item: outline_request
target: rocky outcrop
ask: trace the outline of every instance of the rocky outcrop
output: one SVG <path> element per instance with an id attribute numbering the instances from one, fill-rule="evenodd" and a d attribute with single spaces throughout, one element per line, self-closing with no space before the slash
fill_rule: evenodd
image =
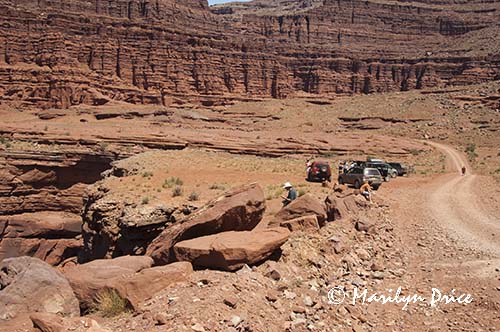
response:
<path id="1" fill-rule="evenodd" d="M 101 105 L 119 101 L 137 104 L 172 104 L 180 97 L 211 106 L 221 99 L 262 96 L 278 98 L 306 94 L 342 94 L 399 91 L 457 84 L 477 83 L 497 79 L 500 59 L 484 40 L 468 36 L 476 32 L 498 29 L 499 1 L 475 2 L 471 5 L 449 2 L 430 5 L 422 1 L 382 3 L 378 1 L 297 1 L 289 6 L 287 1 L 250 2 L 243 10 L 229 6 L 209 11 L 206 0 L 181 1 L 165 0 L 150 2 L 121 0 L 88 2 L 80 0 L 67 4 L 51 1 L 1 0 L 0 5 L 0 97 L 0 103 L 22 107 L 65 108 L 79 104 Z M 457 46 L 465 43 L 472 45 L 469 50 Z"/>
<path id="2" fill-rule="evenodd" d="M 121 297 L 127 301 L 131 308 L 138 310 L 141 304 L 158 292 L 164 289 L 170 285 L 177 282 L 186 281 L 189 276 L 192 272 L 192 267 L 190 263 L 184 262 L 179 262 L 164 266 L 151 268 L 153 262 L 151 258 L 146 256 L 124 256 L 118 258 L 106 260 L 97 260 L 70 268 L 64 272 L 80 302 L 80 306 L 84 310 L 92 309 L 98 297 L 107 291 L 115 291 Z"/>
<path id="3" fill-rule="evenodd" d="M 80 211 L 82 207 L 82 196 L 86 186 L 98 180 L 101 172 L 108 168 L 113 156 L 89 152 L 78 152 L 71 148 L 66 151 L 34 151 L 26 150 L 22 152 L 8 151 L 0 151 L 0 162 L 4 165 L 0 171 L 0 257 L 0 261 L 5 258 L 27 255 L 37 257 L 53 265 L 58 265 L 67 258 L 75 256 L 82 246 L 81 233 L 81 223 Z"/>
<path id="4" fill-rule="evenodd" d="M 224 232 L 216 234 L 179 242 L 174 247 L 175 256 L 177 260 L 190 262 L 197 267 L 234 271 L 240 268 L 246 264 L 251 265 L 262 262 L 270 256 L 286 242 L 290 234 L 288 230 L 284 228 L 273 228 L 250 231 L 236 232 Z"/>
<path id="5" fill-rule="evenodd" d="M 317 221 L 320 227 L 324 226 L 326 218 L 326 213 L 325 206 L 316 198 L 310 194 L 305 194 L 292 202 L 288 205 L 283 208 L 277 213 L 269 225 L 274 226 L 280 226 L 283 222 L 310 215 L 314 215 L 317 217 Z"/>
<path id="6" fill-rule="evenodd" d="M 5 258 L 0 264 L 0 319 L 7 320 L 24 313 L 41 312 L 63 315 L 64 316 L 79 316 L 80 312 L 78 301 L 75 296 L 71 287 L 65 277 L 59 272 L 46 263 L 36 258 L 29 257 Z"/>
<path id="7" fill-rule="evenodd" d="M 192 239 L 197 237 L 229 231 L 241 231 L 252 230 L 261 220 L 263 216 L 265 208 L 265 201 L 264 192 L 258 184 L 255 183 L 231 189 L 223 195 L 211 201 L 191 215 L 164 230 L 151 244 L 147 250 L 147 254 L 154 258 L 156 264 L 164 264 L 174 261 L 174 256 L 172 251 L 175 244 L 181 241 Z"/>

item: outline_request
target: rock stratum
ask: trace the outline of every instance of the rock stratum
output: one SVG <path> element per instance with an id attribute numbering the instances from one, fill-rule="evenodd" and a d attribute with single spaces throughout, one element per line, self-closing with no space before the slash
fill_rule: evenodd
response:
<path id="1" fill-rule="evenodd" d="M 138 104 L 156 104 L 171 105 L 187 99 L 207 105 L 230 99 L 270 97 L 281 98 L 313 94 L 327 95 L 384 92 L 480 83 L 500 79 L 500 59 L 496 37 L 499 31 L 500 1 L 381 1 L 377 0 L 273 1 L 254 1 L 244 4 L 208 7 L 206 0 L 106 1 L 52 1 L 0 0 L 0 103 L 9 107 L 64 108 L 79 104 L 101 105 L 116 101 Z"/>

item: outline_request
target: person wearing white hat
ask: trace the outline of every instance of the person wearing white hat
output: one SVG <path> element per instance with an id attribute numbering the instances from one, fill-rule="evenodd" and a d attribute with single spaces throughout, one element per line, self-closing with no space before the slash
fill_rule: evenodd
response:
<path id="1" fill-rule="evenodd" d="M 282 196 L 283 200 L 283 206 L 286 206 L 291 203 L 291 202 L 297 198 L 297 191 L 295 190 L 290 182 L 286 182 L 283 187 L 287 192 L 288 192 L 287 197 Z"/>

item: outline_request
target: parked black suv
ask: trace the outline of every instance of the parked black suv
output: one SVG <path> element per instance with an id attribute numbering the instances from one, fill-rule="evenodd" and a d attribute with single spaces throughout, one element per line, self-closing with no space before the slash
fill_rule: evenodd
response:
<path id="1" fill-rule="evenodd" d="M 388 164 L 398 172 L 398 176 L 403 176 L 408 174 L 408 167 L 405 165 L 401 163 L 395 162 L 389 162 Z"/>

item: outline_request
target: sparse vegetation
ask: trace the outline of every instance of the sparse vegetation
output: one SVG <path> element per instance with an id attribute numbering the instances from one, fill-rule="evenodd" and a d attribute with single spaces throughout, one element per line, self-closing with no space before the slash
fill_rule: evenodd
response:
<path id="1" fill-rule="evenodd" d="M 306 194 L 306 191 L 304 189 L 300 188 L 298 191 L 298 197 L 300 197 Z"/>
<path id="2" fill-rule="evenodd" d="M 181 186 L 177 185 L 177 187 L 176 185 L 172 191 L 172 197 L 175 197 L 182 196 L 183 192 L 183 190 Z"/>
<path id="3" fill-rule="evenodd" d="M 189 201 L 198 201 L 199 199 L 199 194 L 195 192 L 191 192 L 188 198 Z"/>
<path id="4" fill-rule="evenodd" d="M 476 145 L 472 143 L 470 143 L 466 146 L 465 151 L 466 152 L 468 157 L 471 161 L 477 158 L 478 156 L 478 154 L 476 152 Z"/>
<path id="5" fill-rule="evenodd" d="M 140 202 L 144 205 L 145 205 L 149 203 L 149 197 L 143 197 L 142 201 Z"/>
<path id="6" fill-rule="evenodd" d="M 176 177 L 170 177 L 165 180 L 163 184 L 163 188 L 172 188 L 175 186 L 181 186 L 183 185 L 183 181 L 180 178 Z"/>
<path id="7" fill-rule="evenodd" d="M 145 171 L 147 172 L 142 173 L 142 176 L 146 178 L 146 177 L 148 178 L 153 176 L 153 172 Z"/>
<path id="8" fill-rule="evenodd" d="M 90 311 L 99 315 L 103 317 L 115 317 L 121 314 L 126 313 L 131 311 L 130 306 L 127 300 L 121 297 L 116 290 L 107 289 L 97 294 L 95 298 L 92 306 Z"/>
<path id="9" fill-rule="evenodd" d="M 210 190 L 226 190 L 226 185 L 222 184 L 221 184 L 213 183 L 215 184 L 211 184 L 209 187 Z"/>

